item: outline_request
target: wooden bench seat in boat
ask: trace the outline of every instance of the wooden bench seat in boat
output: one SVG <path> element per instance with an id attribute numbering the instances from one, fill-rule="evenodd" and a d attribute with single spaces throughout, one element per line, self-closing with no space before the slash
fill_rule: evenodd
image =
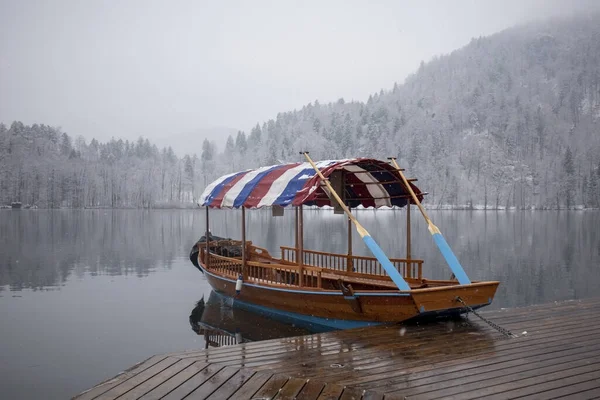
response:
<path id="1" fill-rule="evenodd" d="M 377 286 L 382 286 L 387 289 L 396 290 L 398 289 L 394 282 L 385 280 L 373 279 L 362 277 L 343 275 L 325 272 L 327 270 L 323 270 L 322 275 L 322 279 L 328 279 L 338 281 L 336 280 L 341 279 L 346 284 L 357 284 Z M 426 282 L 408 282 L 412 289 L 428 287 Z"/>

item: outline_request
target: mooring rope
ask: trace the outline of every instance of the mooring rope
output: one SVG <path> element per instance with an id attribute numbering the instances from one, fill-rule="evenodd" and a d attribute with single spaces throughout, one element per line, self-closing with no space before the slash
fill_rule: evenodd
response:
<path id="1" fill-rule="evenodd" d="M 457 295 L 456 300 L 464 305 L 468 312 L 472 313 L 483 321 L 490 326 L 505 336 L 511 338 L 515 338 L 518 337 L 507 329 L 502 327 L 498 325 L 486 318 L 482 316 L 478 313 L 471 307 L 465 303 L 463 299 L 458 296 Z"/>

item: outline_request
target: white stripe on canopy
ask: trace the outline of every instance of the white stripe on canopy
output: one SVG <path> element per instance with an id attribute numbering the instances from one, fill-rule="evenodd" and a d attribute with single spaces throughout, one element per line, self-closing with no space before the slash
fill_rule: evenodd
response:
<path id="1" fill-rule="evenodd" d="M 374 199 L 375 203 L 375 207 L 387 206 L 391 206 L 391 199 L 389 198 L 389 194 L 379 182 L 379 181 L 369 173 L 363 173 L 368 171 L 356 165 L 348 165 L 344 166 L 345 171 L 354 172 L 361 172 L 355 175 L 358 179 L 365 183 L 370 183 L 366 187 L 370 194 Z"/>
<path id="2" fill-rule="evenodd" d="M 262 167 L 249 172 L 226 192 L 221 203 L 221 208 L 229 208 L 233 207 L 235 200 L 240 193 L 243 189 L 245 185 L 251 181 L 254 177 L 263 172 L 273 168 L 275 166 L 270 166 L 266 167 Z"/>
<path id="3" fill-rule="evenodd" d="M 204 204 L 208 199 L 212 193 L 214 189 L 228 178 L 240 173 L 241 172 L 235 172 L 221 177 L 209 184 L 204 190 L 201 196 L 200 197 L 200 204 Z"/>

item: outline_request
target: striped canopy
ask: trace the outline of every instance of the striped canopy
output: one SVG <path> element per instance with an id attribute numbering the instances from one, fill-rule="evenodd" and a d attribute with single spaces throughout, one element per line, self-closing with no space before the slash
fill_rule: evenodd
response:
<path id="1" fill-rule="evenodd" d="M 219 178 L 207 186 L 200 199 L 200 205 L 215 208 L 259 208 L 267 206 L 297 206 L 301 205 L 318 206 L 335 206 L 335 200 L 330 199 L 327 193 L 327 188 L 320 183 L 320 179 L 311 165 L 306 162 L 270 166 L 226 175 Z M 366 208 L 371 207 L 395 206 L 403 208 L 409 201 L 414 204 L 399 175 L 395 168 L 386 162 L 374 159 L 359 158 L 355 159 L 321 161 L 316 164 L 324 176 L 328 177 L 336 171 L 342 171 L 343 193 L 339 193 L 350 208 L 361 205 Z M 423 195 L 417 187 L 409 183 L 421 202 Z"/>

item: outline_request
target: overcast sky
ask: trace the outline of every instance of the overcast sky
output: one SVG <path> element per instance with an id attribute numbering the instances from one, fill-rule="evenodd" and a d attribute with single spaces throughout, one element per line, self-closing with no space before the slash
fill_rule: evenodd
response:
<path id="1" fill-rule="evenodd" d="M 59 126 L 72 136 L 82 135 L 89 140 L 94 137 L 104 141 L 113 136 L 131 140 L 141 136 L 155 139 L 214 126 L 229 127 L 248 131 L 256 122 L 274 118 L 278 112 L 297 109 L 317 98 L 322 104 L 340 98 L 365 101 L 370 93 L 390 88 L 418 67 L 419 62 L 464 46 L 473 37 L 490 34 L 528 20 L 572 13 L 600 5 L 600 1 L 515 0 L 363 1 L 209 1 L 89 0 L 0 0 L 0 121 L 8 124 L 13 120 Z"/>

